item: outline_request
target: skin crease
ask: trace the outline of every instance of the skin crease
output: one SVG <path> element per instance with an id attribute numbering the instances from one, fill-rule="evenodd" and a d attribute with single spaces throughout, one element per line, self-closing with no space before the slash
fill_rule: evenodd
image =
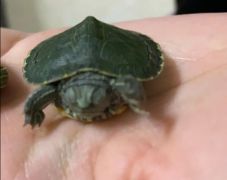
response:
<path id="1" fill-rule="evenodd" d="M 227 26 L 226 22 L 227 14 L 198 14 L 194 15 L 173 16 L 118 23 L 119 27 L 134 30 L 148 35 L 160 44 L 165 54 L 166 61 L 164 70 L 160 77 L 145 84 L 147 95 L 146 109 L 150 112 L 150 116 L 139 116 L 129 110 L 123 114 L 100 123 L 85 124 L 62 117 L 52 105 L 45 110 L 47 116 L 42 126 L 33 130 L 29 126 L 23 127 L 23 106 L 26 97 L 35 87 L 26 83 L 23 79 L 21 70 L 24 59 L 32 48 L 45 39 L 63 30 L 51 30 L 34 34 L 28 34 L 17 32 L 13 33 L 6 29 L 2 31 L 1 43 L 3 47 L 2 56 L 2 64 L 8 68 L 10 74 L 8 86 L 1 91 L 1 180 L 8 180 L 69 180 L 73 179 L 88 180 L 92 179 L 101 180 L 206 180 L 227 180 L 227 160 L 226 156 L 227 148 L 227 118 L 226 114 L 227 94 Z"/>

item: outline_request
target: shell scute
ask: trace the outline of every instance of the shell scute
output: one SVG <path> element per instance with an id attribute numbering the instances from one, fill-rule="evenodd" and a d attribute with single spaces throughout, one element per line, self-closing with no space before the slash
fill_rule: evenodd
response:
<path id="1" fill-rule="evenodd" d="M 129 75 L 129 74 L 140 80 L 144 80 L 151 79 L 159 74 L 163 65 L 162 53 L 157 43 L 156 43 L 148 37 L 139 33 L 134 32 L 118 28 L 99 21 L 93 17 L 88 17 L 77 25 L 61 33 L 42 42 L 30 52 L 30 55 L 26 58 L 24 68 L 24 76 L 29 82 L 37 84 L 54 82 L 66 78 L 66 73 L 68 78 L 69 77 L 78 73 L 88 71 L 92 71 L 115 77 L 120 76 Z"/>

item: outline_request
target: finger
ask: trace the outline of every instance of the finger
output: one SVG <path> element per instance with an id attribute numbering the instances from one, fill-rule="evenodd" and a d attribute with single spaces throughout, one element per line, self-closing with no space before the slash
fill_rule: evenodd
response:
<path id="1" fill-rule="evenodd" d="M 5 28 L 1 28 L 1 56 L 5 54 L 8 50 L 12 48 L 13 45 L 27 36 L 28 36 L 28 33 L 16 31 L 17 30 L 13 30 Z"/>

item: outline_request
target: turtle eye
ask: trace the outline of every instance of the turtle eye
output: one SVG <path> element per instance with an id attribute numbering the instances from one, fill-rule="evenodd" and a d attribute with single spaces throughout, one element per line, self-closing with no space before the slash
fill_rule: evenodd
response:
<path id="1" fill-rule="evenodd" d="M 103 102 L 106 97 L 106 89 L 98 87 L 98 88 L 95 89 L 92 95 L 92 101 L 94 105 L 97 105 Z"/>
<path id="2" fill-rule="evenodd" d="M 74 98 L 75 100 L 75 92 L 73 88 L 71 88 L 67 89 L 64 93 L 64 98 L 68 105 L 69 104 L 74 104 L 75 103 Z"/>

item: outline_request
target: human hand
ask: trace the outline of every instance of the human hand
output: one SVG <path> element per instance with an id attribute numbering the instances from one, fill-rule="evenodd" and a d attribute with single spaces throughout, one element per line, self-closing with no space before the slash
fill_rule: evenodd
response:
<path id="1" fill-rule="evenodd" d="M 95 179 L 100 180 L 143 180 L 147 179 L 164 180 L 202 180 L 213 179 L 222 180 L 227 179 L 227 160 L 226 156 L 227 148 L 227 115 L 226 111 L 227 99 L 227 26 L 226 22 L 227 14 L 206 14 L 200 15 L 177 16 L 149 19 L 117 24 L 121 27 L 137 31 L 148 35 L 160 44 L 166 56 L 164 72 L 156 79 L 145 84 L 147 95 L 147 108 L 150 112 L 150 117 L 144 117 L 137 115 L 129 110 L 127 112 L 103 122 L 88 124 L 83 124 L 77 121 L 68 119 L 60 116 L 52 105 L 45 110 L 47 116 L 41 127 L 33 130 L 28 126 L 23 127 L 24 116 L 23 111 L 24 102 L 28 94 L 35 88 L 24 81 L 22 75 L 22 68 L 24 59 L 32 48 L 46 38 L 58 33 L 63 30 L 51 30 L 34 34 L 28 34 L 16 32 L 8 36 L 10 40 L 4 40 L 10 45 L 3 44 L 5 53 L 2 57 L 2 63 L 9 69 L 9 81 L 7 87 L 1 91 L 1 143 L 2 147 L 1 154 L 1 176 L 3 180 L 9 180 L 13 179 L 20 180 L 52 180 L 72 179 L 85 180 Z M 7 36 L 3 33 L 2 38 Z M 8 34 L 8 29 L 4 32 Z"/>

